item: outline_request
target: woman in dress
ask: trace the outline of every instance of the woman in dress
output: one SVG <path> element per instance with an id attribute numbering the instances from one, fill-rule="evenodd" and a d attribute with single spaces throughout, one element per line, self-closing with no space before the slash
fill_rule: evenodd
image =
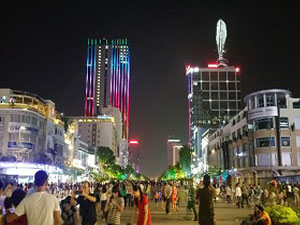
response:
<path id="1" fill-rule="evenodd" d="M 134 224 L 136 220 L 136 214 L 138 210 L 138 212 L 137 225 L 151 225 L 151 216 L 149 208 L 149 201 L 147 195 L 144 193 L 143 192 L 144 188 L 142 184 L 138 185 L 133 185 L 134 206 L 131 222 L 133 224 Z"/>
<path id="2" fill-rule="evenodd" d="M 171 202 L 172 208 L 172 209 L 174 212 L 175 214 L 177 211 L 177 199 L 178 193 L 175 181 L 172 186 Z"/>

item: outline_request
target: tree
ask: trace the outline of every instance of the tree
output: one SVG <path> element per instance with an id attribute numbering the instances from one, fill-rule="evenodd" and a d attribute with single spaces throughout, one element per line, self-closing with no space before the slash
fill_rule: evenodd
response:
<path id="1" fill-rule="evenodd" d="M 99 158 L 99 163 L 103 165 L 105 167 L 111 166 L 115 164 L 115 157 L 113 152 L 110 148 L 101 146 L 100 148 L 99 146 L 96 152 L 96 153 Z"/>
<path id="2" fill-rule="evenodd" d="M 191 173 L 191 158 L 192 150 L 188 147 L 190 146 L 184 145 L 179 152 L 179 163 L 182 168 L 184 173 L 185 173 L 189 176 Z"/>

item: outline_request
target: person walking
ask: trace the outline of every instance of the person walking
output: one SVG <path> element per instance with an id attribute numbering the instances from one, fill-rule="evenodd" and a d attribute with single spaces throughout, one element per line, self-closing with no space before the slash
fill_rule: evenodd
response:
<path id="1" fill-rule="evenodd" d="M 107 213 L 107 225 L 120 225 L 121 223 L 121 213 L 123 212 L 124 206 L 124 200 L 121 193 L 119 188 L 118 185 L 115 185 L 112 190 L 112 195 L 110 199 L 108 201 L 105 208 L 105 212 Z"/>
<path id="2" fill-rule="evenodd" d="M 131 207 L 133 207 L 132 194 L 132 186 L 131 182 L 127 182 L 126 185 L 126 191 L 127 199 L 126 197 L 127 202 L 126 206 L 127 208 L 127 205 Z"/>
<path id="3" fill-rule="evenodd" d="M 167 183 L 164 189 L 165 203 L 165 210 L 166 214 L 169 214 L 170 210 L 170 206 L 172 193 L 172 188 L 170 184 L 168 183 Z"/>
<path id="4" fill-rule="evenodd" d="M 195 207 L 195 190 L 193 185 L 193 181 L 191 180 L 190 179 L 189 186 L 188 199 L 187 208 L 189 211 L 192 210 L 194 214 L 194 216 L 193 221 L 197 221 L 197 213 Z"/>
<path id="5" fill-rule="evenodd" d="M 226 199 L 228 204 L 230 204 L 232 202 L 231 199 L 232 191 L 230 186 L 228 184 L 226 187 Z"/>
<path id="6" fill-rule="evenodd" d="M 236 203 L 239 209 L 241 206 L 241 202 L 242 194 L 240 186 L 240 183 L 238 183 L 236 184 L 235 195 L 236 199 Z"/>
<path id="7" fill-rule="evenodd" d="M 214 213 L 214 199 L 217 195 L 216 190 L 212 185 L 210 182 L 210 176 L 206 174 L 203 179 L 204 187 L 197 190 L 197 194 L 196 194 L 199 204 L 199 214 L 198 212 L 199 218 L 199 224 L 202 225 L 213 225 L 215 224 Z"/>
<path id="8" fill-rule="evenodd" d="M 241 206 L 243 209 L 244 207 L 244 201 L 246 201 L 247 205 L 248 206 L 249 206 L 248 193 L 248 189 L 246 183 L 244 182 L 241 188 L 242 195 Z"/>
<path id="9" fill-rule="evenodd" d="M 144 189 L 143 185 L 133 185 L 134 206 L 133 212 L 131 220 L 131 225 L 132 223 L 133 225 L 136 220 L 136 214 L 138 210 L 137 224 L 138 225 L 151 225 L 151 214 L 149 208 L 149 201 L 147 195 L 143 193 L 143 189 Z"/>
<path id="10" fill-rule="evenodd" d="M 14 213 L 7 215 L 6 219 L 8 223 L 13 221 L 26 214 L 28 221 L 28 225 L 61 225 L 60 208 L 58 200 L 54 195 L 50 194 L 46 191 L 48 184 L 48 176 L 46 172 L 42 170 L 35 173 L 35 181 L 36 191 L 28 197 L 24 198 L 16 208 Z"/>

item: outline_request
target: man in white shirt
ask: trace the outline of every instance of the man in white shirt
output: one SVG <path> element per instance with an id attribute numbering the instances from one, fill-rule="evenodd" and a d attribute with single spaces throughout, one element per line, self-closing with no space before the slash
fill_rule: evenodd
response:
<path id="1" fill-rule="evenodd" d="M 13 213 L 7 216 L 7 222 L 11 222 L 15 220 L 19 217 L 25 214 L 27 215 L 28 225 L 61 225 L 60 208 L 57 198 L 53 195 L 46 192 L 46 189 L 48 185 L 48 176 L 46 172 L 42 170 L 35 173 L 35 182 L 36 192 L 25 198 L 22 201 L 17 207 Z"/>
<path id="2" fill-rule="evenodd" d="M 236 186 L 235 195 L 236 199 L 238 208 L 240 208 L 241 204 L 242 191 L 241 190 L 240 185 L 238 182 Z"/>

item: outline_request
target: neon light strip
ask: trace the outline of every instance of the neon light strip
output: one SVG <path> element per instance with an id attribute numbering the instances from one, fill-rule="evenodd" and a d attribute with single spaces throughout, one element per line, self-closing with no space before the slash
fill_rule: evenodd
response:
<path id="1" fill-rule="evenodd" d="M 92 70 L 93 54 L 93 39 L 92 39 L 91 54 L 90 52 L 91 57 L 90 60 L 89 75 L 89 114 L 87 115 L 91 116 L 91 104 L 92 88 Z"/>
<path id="2" fill-rule="evenodd" d="M 92 116 L 94 116 L 94 108 L 95 104 L 96 90 L 96 72 L 97 72 L 96 68 L 97 60 L 96 62 L 97 58 L 97 46 L 99 45 L 95 44 L 94 49 L 94 58 L 93 73 L 93 92 L 92 107 Z"/>
<path id="3" fill-rule="evenodd" d="M 110 57 L 111 55 L 111 60 L 110 65 L 111 63 L 110 68 L 110 78 L 109 76 L 110 82 L 110 104 L 113 105 L 113 98 L 112 100 L 113 93 L 112 95 L 113 91 L 113 56 L 114 46 L 112 46 L 111 49 L 111 53 Z"/>
<path id="4" fill-rule="evenodd" d="M 130 97 L 129 99 L 130 89 L 130 52 L 128 47 L 128 66 L 127 83 L 127 108 L 126 112 L 127 110 L 126 125 L 126 131 L 125 138 L 128 139 L 129 135 L 129 101 Z M 125 122 L 124 123 L 125 125 Z"/>
<path id="5" fill-rule="evenodd" d="M 88 64 L 89 58 L 89 39 L 88 41 L 88 45 L 87 58 L 86 71 L 87 69 L 86 76 L 86 89 L 85 104 L 85 118 L 87 115 L 87 101 L 88 97 L 87 99 L 88 91 L 88 66 L 89 62 Z"/>
<path id="6" fill-rule="evenodd" d="M 189 145 L 191 145 L 191 102 L 190 98 L 188 98 L 188 102 L 189 118 Z M 192 80 L 191 76 L 193 75 L 189 74 L 188 77 L 188 88 L 189 94 L 190 96 L 191 90 L 191 78 Z"/>

